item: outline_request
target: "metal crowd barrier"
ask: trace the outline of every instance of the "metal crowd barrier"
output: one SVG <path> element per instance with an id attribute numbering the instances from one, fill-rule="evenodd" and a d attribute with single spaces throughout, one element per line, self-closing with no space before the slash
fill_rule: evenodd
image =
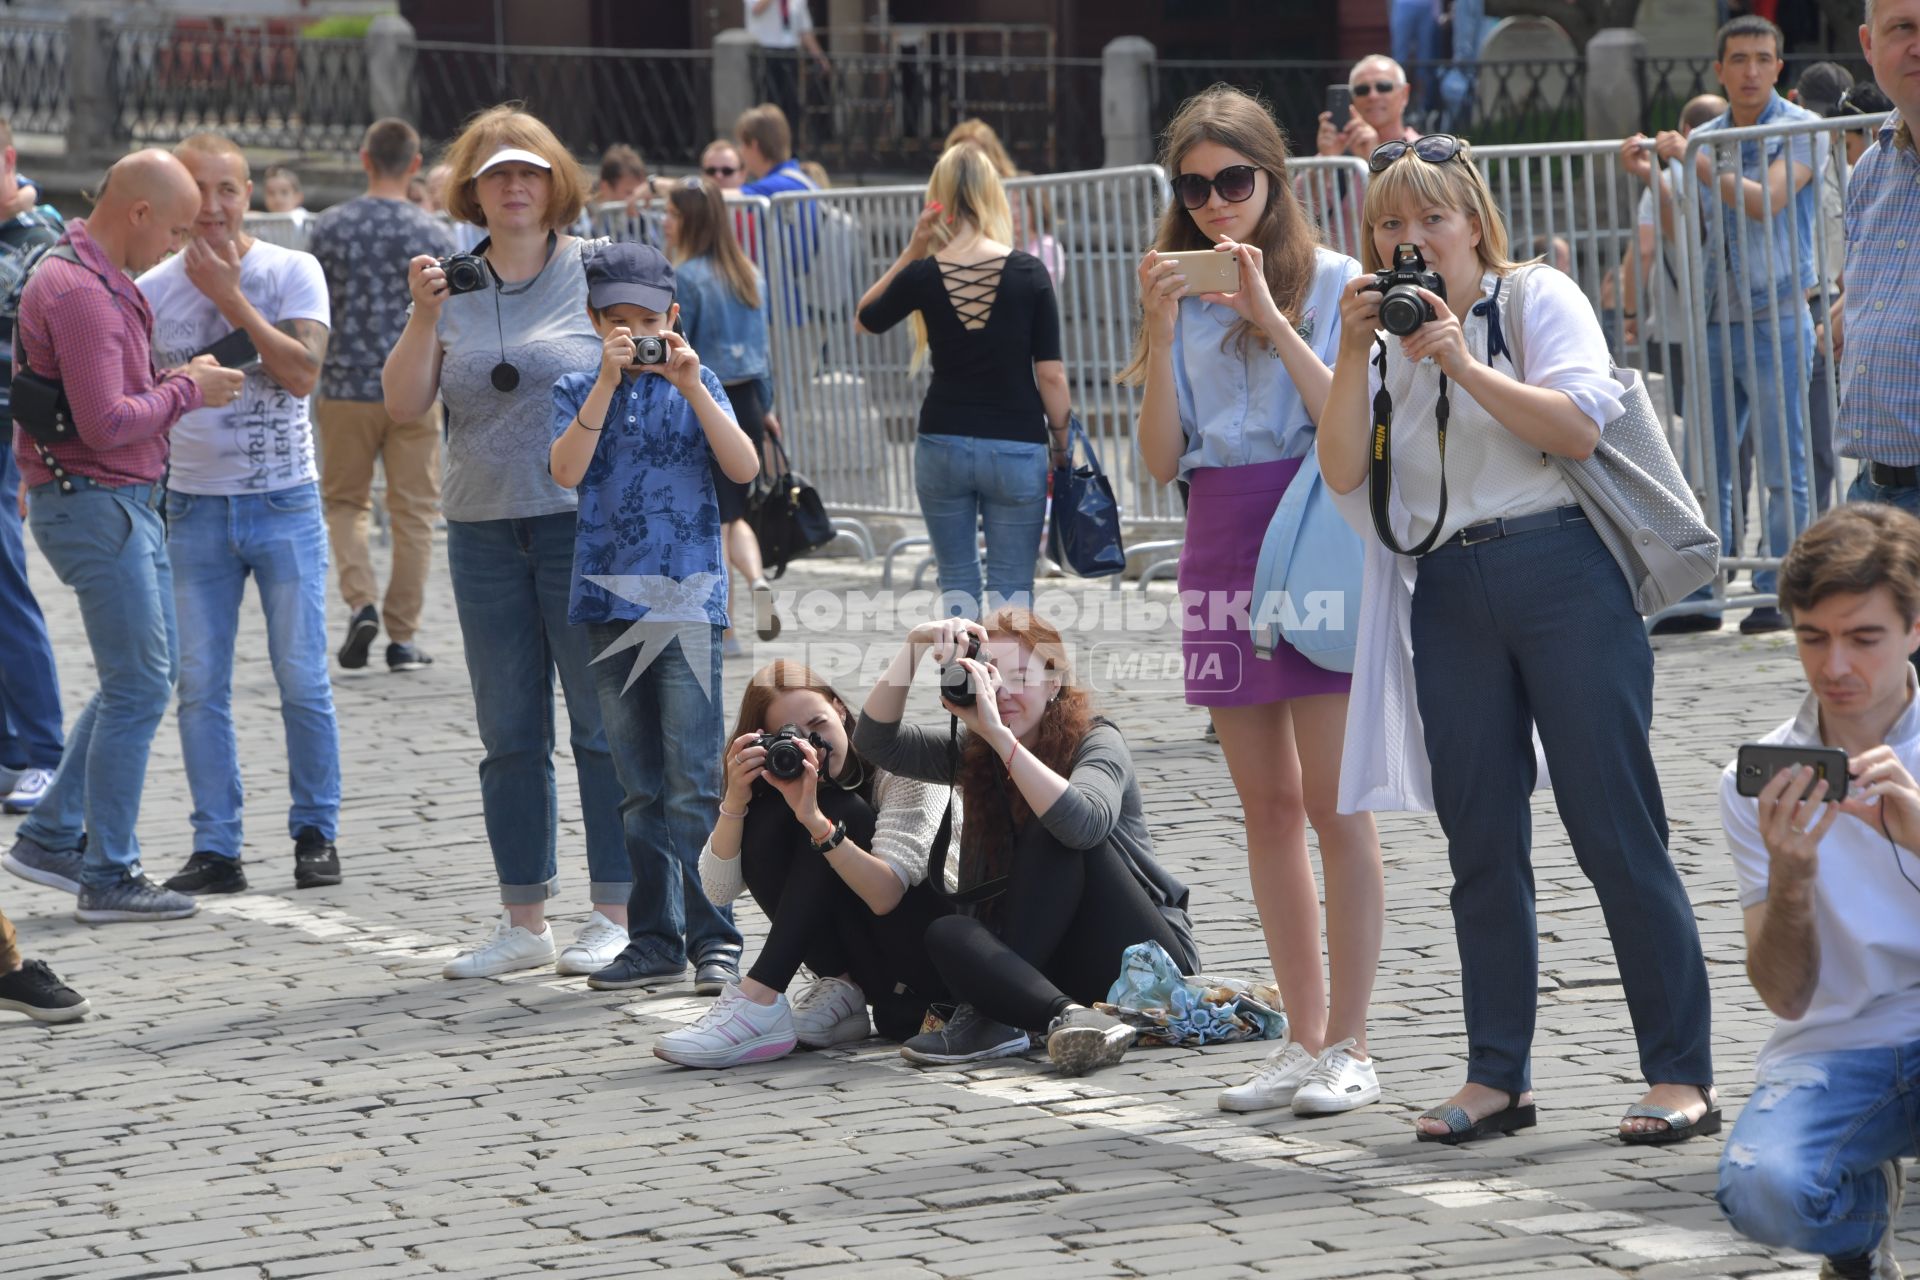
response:
<path id="1" fill-rule="evenodd" d="M 259 239 L 278 246 L 303 251 L 307 245 L 307 226 L 311 215 L 287 213 L 249 212 L 244 215 L 243 223 L 247 233 Z"/>
<path id="2" fill-rule="evenodd" d="M 1288 168 L 1294 179 L 1295 190 L 1310 219 L 1314 221 L 1328 247 L 1359 261 L 1361 257 L 1362 205 L 1369 171 L 1366 161 L 1350 156 L 1310 156 L 1288 160 Z"/>

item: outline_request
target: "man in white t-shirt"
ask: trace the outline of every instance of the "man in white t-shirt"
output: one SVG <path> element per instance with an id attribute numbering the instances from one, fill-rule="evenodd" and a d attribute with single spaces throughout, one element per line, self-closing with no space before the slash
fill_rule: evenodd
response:
<path id="1" fill-rule="evenodd" d="M 803 122 L 800 52 L 803 48 L 813 59 L 823 76 L 830 74 L 830 63 L 816 36 L 807 0 L 743 0 L 747 32 L 763 52 L 768 100 L 777 103 L 796 127 Z"/>
<path id="2" fill-rule="evenodd" d="M 308 397 L 315 391 L 330 335 L 329 297 L 322 268 L 311 255 L 258 240 L 243 230 L 253 185 L 245 155 L 223 136 L 199 133 L 174 149 L 199 186 L 202 203 L 189 246 L 138 278 L 154 314 L 156 360 L 165 368 L 242 330 L 258 358 L 222 357 L 247 368 L 243 391 L 230 406 L 189 412 L 173 429 L 166 513 L 180 645 L 179 728 L 193 807 L 193 856 L 167 887 L 190 894 L 233 893 L 247 888 L 241 867 L 243 794 L 231 710 L 231 685 L 239 612 L 248 576 L 255 582 L 267 621 L 269 655 L 279 691 L 288 753 L 295 883 L 303 888 L 340 883 L 335 841 L 341 793 L 338 735 L 330 687 L 325 623 L 328 547 L 318 488 Z"/>
<path id="3" fill-rule="evenodd" d="M 1917 1154 L 1912 1120 L 1920 1092 L 1920 784 L 1920 707 L 1910 655 L 1920 648 L 1920 520 L 1890 505 L 1849 503 L 1814 523 L 1793 546 L 1780 570 L 1779 591 L 1811 690 L 1797 716 L 1762 739 L 1766 744 L 1843 749 L 1850 774 L 1845 801 L 1822 805 L 1826 785 L 1804 767 L 1772 777 L 1754 800 L 1739 795 L 1738 762 L 1727 767 L 1720 786 L 1723 821 L 1738 879 L 1748 950 L 1747 975 L 1767 1007 L 1781 1019 L 1756 1065 L 1756 1089 L 1726 1143 L 1720 1168 L 1719 1204 L 1736 1230 L 1761 1242 L 1826 1255 L 1822 1277 L 1898 1277 L 1891 1248 L 1902 1189 L 1901 1158 Z"/>

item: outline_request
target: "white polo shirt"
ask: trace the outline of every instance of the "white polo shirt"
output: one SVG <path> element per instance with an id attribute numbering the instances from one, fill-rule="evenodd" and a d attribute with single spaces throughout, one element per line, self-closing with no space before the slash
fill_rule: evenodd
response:
<path id="1" fill-rule="evenodd" d="M 814 29 L 807 0 L 773 0 L 759 13 L 754 12 L 755 0 L 745 0 L 747 32 L 763 48 L 792 49 L 799 47 L 801 34 Z"/>
<path id="2" fill-rule="evenodd" d="M 1781 1021 L 1759 1056 L 1757 1067 L 1783 1056 L 1906 1045 L 1920 1039 L 1920 886 L 1920 854 L 1891 844 L 1884 833 L 1856 817 L 1841 815 L 1821 843 L 1812 899 L 1813 922 L 1820 954 L 1818 982 L 1804 1018 Z M 1770 860 L 1759 830 L 1758 801 L 1737 794 L 1735 765 L 1729 762 L 1720 784 L 1723 824 L 1735 866 L 1743 909 L 1767 900 Z M 1887 734 L 1887 743 L 1909 771 L 1920 777 L 1920 698 L 1915 698 L 1915 677 L 1909 672 L 1909 705 Z M 1822 746 L 1817 698 L 1809 693 L 1798 716 L 1760 739 L 1767 744 Z"/>

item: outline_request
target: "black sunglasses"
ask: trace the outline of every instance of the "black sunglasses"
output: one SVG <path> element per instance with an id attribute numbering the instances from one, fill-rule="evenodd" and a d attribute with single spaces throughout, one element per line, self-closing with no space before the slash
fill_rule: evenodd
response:
<path id="1" fill-rule="evenodd" d="M 1460 156 L 1466 144 L 1458 137 L 1448 134 L 1427 134 L 1410 143 L 1402 140 L 1394 140 L 1381 144 L 1370 154 L 1369 167 L 1371 172 L 1380 173 L 1410 152 L 1422 161 L 1434 164 L 1443 164 Z"/>
<path id="2" fill-rule="evenodd" d="M 1389 81 L 1377 81 L 1373 82 L 1353 84 L 1350 89 L 1354 96 L 1365 98 L 1374 92 L 1384 96 L 1393 92 L 1402 86 L 1395 82 Z"/>
<path id="3" fill-rule="evenodd" d="M 1247 200 L 1254 194 L 1258 169 L 1250 165 L 1234 165 L 1223 168 L 1211 179 L 1195 174 L 1182 174 L 1173 182 L 1173 187 L 1183 207 L 1188 210 L 1198 210 L 1207 204 L 1213 191 L 1217 191 L 1226 202 L 1238 204 Z"/>
<path id="4" fill-rule="evenodd" d="M 716 178 L 725 178 L 733 176 L 738 171 L 736 167 L 708 166 L 703 169 L 705 175 Z"/>

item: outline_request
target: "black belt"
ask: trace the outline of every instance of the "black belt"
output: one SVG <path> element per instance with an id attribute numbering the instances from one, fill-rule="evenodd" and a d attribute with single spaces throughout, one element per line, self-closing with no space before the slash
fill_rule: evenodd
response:
<path id="1" fill-rule="evenodd" d="M 1868 461 L 1865 468 L 1869 482 L 1877 486 L 1889 488 L 1911 488 L 1920 487 L 1920 467 L 1911 466 L 1897 467 Z"/>
<path id="2" fill-rule="evenodd" d="M 1501 518 L 1467 527 L 1449 539 L 1445 545 L 1469 546 L 1515 534 L 1551 529 L 1588 521 L 1584 511 L 1578 505 L 1569 505 L 1554 509 L 1515 517 Z"/>

